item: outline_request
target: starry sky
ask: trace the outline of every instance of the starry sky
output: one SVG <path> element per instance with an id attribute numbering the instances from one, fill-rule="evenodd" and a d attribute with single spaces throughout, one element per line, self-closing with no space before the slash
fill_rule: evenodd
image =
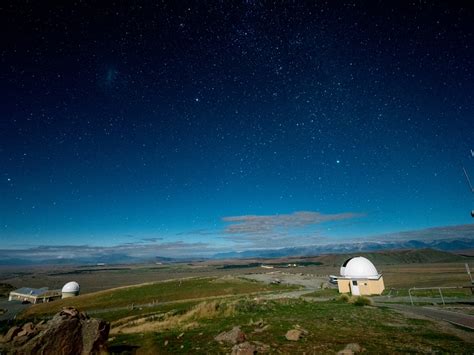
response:
<path id="1" fill-rule="evenodd" d="M 112 246 L 143 245 L 165 250 L 240 249 L 289 246 L 359 238 L 419 229 L 472 223 L 470 212 L 474 204 L 462 171 L 463 164 L 474 177 L 474 7 L 455 2 L 419 1 L 405 3 L 317 1 L 262 2 L 248 1 L 166 1 L 126 4 L 76 2 L 53 7 L 38 2 L 15 1 L 0 4 L 2 41 L 0 56 L 0 242 L 3 249 L 63 246 Z"/>

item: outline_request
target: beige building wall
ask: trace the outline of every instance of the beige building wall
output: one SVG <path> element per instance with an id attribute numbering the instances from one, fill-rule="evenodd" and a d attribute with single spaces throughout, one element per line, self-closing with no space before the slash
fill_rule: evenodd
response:
<path id="1" fill-rule="evenodd" d="M 383 292 L 384 288 L 384 283 L 382 275 L 378 280 L 368 279 L 357 279 L 359 290 L 361 295 L 379 295 Z M 338 278 L 338 288 L 340 293 L 350 293 L 350 283 L 353 279 L 343 278 Z"/>
<path id="2" fill-rule="evenodd" d="M 379 295 L 383 292 L 385 288 L 384 285 L 384 281 L 382 276 L 377 280 L 369 280 L 369 286 L 368 290 L 370 293 L 368 294 L 374 294 Z"/>
<path id="3" fill-rule="evenodd" d="M 350 293 L 350 280 L 348 279 L 340 279 L 340 277 L 337 281 L 338 285 L 339 293 Z"/>

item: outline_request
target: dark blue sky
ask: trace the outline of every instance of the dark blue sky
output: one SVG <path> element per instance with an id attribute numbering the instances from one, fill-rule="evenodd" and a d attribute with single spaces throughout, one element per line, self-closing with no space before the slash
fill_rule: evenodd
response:
<path id="1" fill-rule="evenodd" d="M 274 4 L 270 2 L 161 2 L 157 5 L 79 4 L 54 7 L 17 1 L 1 5 L 3 42 L 1 50 L 0 187 L 0 241 L 5 248 L 57 245 L 123 245 L 129 243 L 149 243 L 157 246 L 216 245 L 232 249 L 258 247 L 274 237 L 275 247 L 344 239 L 430 227 L 471 223 L 470 210 L 474 204 L 463 176 L 462 164 L 474 174 L 474 147 L 473 8 L 453 3 L 425 1 L 392 5 L 377 1 L 368 5 L 334 2 Z M 279 216 L 284 219 L 267 228 L 234 232 L 233 227 L 249 223 L 248 215 Z M 301 217 L 297 211 L 319 212 Z"/>

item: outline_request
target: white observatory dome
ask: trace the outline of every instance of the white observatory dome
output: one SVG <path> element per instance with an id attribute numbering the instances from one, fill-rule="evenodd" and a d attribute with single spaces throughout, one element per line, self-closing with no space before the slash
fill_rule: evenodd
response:
<path id="1" fill-rule="evenodd" d="M 341 276 L 351 278 L 378 278 L 379 275 L 375 267 L 372 262 L 367 259 L 363 257 L 357 256 L 359 257 L 354 257 L 349 259 L 345 261 L 343 265 L 341 266 L 340 271 Z"/>
<path id="2" fill-rule="evenodd" d="M 80 287 L 78 283 L 74 281 L 72 281 L 65 284 L 62 289 L 62 293 L 71 293 L 78 294 L 80 290 Z"/>

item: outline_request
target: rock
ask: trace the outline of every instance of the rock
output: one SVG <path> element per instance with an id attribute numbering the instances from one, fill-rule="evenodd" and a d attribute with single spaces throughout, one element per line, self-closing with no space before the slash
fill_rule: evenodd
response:
<path id="1" fill-rule="evenodd" d="M 18 334 L 17 336 L 19 337 L 26 336 L 30 336 L 36 334 L 37 332 L 35 328 L 35 325 L 31 322 L 29 322 L 24 325 L 23 326 L 21 330 Z"/>
<path id="2" fill-rule="evenodd" d="M 86 314 L 78 311 L 72 308 L 67 308 L 57 314 L 50 320 L 47 323 L 36 326 L 32 323 L 25 324 L 21 330 L 11 328 L 7 334 L 10 334 L 10 340 L 0 345 L 0 353 L 17 354 L 95 354 L 105 351 L 110 327 L 109 323 L 102 320 L 89 318 Z"/>
<path id="3" fill-rule="evenodd" d="M 356 343 L 348 343 L 345 348 L 337 353 L 339 355 L 352 355 L 354 354 L 362 351 L 362 349 L 360 345 Z"/>
<path id="4" fill-rule="evenodd" d="M 287 332 L 285 336 L 287 340 L 292 341 L 297 341 L 302 337 L 303 333 L 303 331 L 299 329 L 292 329 Z"/>
<path id="5" fill-rule="evenodd" d="M 263 332 L 269 328 L 270 327 L 268 324 L 264 326 L 263 327 L 254 329 L 253 333 L 254 332 L 255 333 L 259 333 Z"/>
<path id="6" fill-rule="evenodd" d="M 17 326 L 13 326 L 13 327 L 9 329 L 5 336 L 3 337 L 2 342 L 6 343 L 11 341 L 21 330 L 21 328 Z"/>
<path id="7" fill-rule="evenodd" d="M 252 319 L 249 324 L 249 325 L 253 326 L 254 325 L 260 327 L 264 326 L 265 324 L 262 318 L 260 318 L 260 319 L 254 322 Z"/>
<path id="8" fill-rule="evenodd" d="M 357 352 L 361 352 L 361 350 L 362 350 L 360 345 L 356 343 L 350 343 L 346 345 L 346 349 L 350 349 L 351 350 L 355 353 Z"/>
<path id="9" fill-rule="evenodd" d="M 269 345 L 259 341 L 254 341 L 252 342 L 257 348 L 257 353 L 265 353 L 269 352 L 271 348 L 270 347 Z"/>
<path id="10" fill-rule="evenodd" d="M 233 344 L 241 343 L 245 341 L 246 337 L 244 333 L 240 330 L 240 327 L 236 326 L 231 330 L 227 332 L 223 332 L 216 336 L 214 339 L 219 342 L 225 342 Z"/>
<path id="11" fill-rule="evenodd" d="M 248 342 L 242 342 L 244 343 L 237 344 L 233 346 L 231 355 L 253 355 L 257 353 L 257 349 L 256 346 Z"/>
<path id="12" fill-rule="evenodd" d="M 76 309 L 72 307 L 64 307 L 60 313 L 58 314 L 62 316 L 67 316 L 72 317 L 74 318 L 79 316 L 79 311 Z"/>

